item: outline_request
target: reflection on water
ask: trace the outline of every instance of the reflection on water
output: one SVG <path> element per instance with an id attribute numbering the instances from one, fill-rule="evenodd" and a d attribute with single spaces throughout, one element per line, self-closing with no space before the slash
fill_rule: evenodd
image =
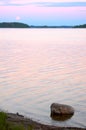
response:
<path id="1" fill-rule="evenodd" d="M 51 114 L 51 118 L 54 120 L 59 121 L 65 121 L 70 119 L 70 117 L 71 119 L 73 115 L 62 115 L 54 116 L 56 115 L 52 116 Z"/>
<path id="2" fill-rule="evenodd" d="M 0 108 L 6 110 L 10 112 L 18 112 L 41 122 L 48 123 L 48 124 L 66 126 L 71 126 L 86 127 L 86 38 L 85 33 L 86 35 L 86 30 L 80 29 L 24 29 L 0 29 Z M 53 120 L 50 116 L 50 105 L 54 102 L 71 105 L 75 108 L 75 115 L 71 118 L 66 121 L 57 121 Z"/>

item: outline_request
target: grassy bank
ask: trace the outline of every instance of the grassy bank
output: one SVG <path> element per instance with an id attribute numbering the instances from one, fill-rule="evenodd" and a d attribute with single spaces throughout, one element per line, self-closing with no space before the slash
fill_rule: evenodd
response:
<path id="1" fill-rule="evenodd" d="M 48 125 L 42 124 L 38 122 L 32 120 L 28 118 L 26 118 L 22 115 L 18 114 L 20 113 L 13 114 L 15 113 L 10 113 L 0 112 L 0 130 L 86 130 L 86 128 L 82 128 L 72 127 L 63 127 Z"/>
<path id="2" fill-rule="evenodd" d="M 16 125 L 15 123 L 9 122 L 7 120 L 7 114 L 3 112 L 0 112 L 0 130 L 32 130 L 32 126 L 28 126 L 28 128 L 25 128 L 23 124 L 19 124 L 18 126 L 18 124 Z"/>

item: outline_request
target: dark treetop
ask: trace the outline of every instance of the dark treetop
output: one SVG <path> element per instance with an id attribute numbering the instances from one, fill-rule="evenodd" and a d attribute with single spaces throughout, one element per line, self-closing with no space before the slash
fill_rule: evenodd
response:
<path id="1" fill-rule="evenodd" d="M 0 23 L 0 28 L 29 28 L 29 25 L 23 23 L 15 22 L 2 22 L 4 23 Z"/>
<path id="2" fill-rule="evenodd" d="M 82 24 L 84 25 L 77 25 L 73 27 L 75 28 L 86 28 L 86 24 Z"/>

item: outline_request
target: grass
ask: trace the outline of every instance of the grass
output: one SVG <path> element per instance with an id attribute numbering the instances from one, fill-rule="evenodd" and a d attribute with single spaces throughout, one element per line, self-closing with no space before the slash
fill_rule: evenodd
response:
<path id="1" fill-rule="evenodd" d="M 6 120 L 7 116 L 4 112 L 0 112 L 0 130 L 6 130 L 7 125 Z"/>
<path id="2" fill-rule="evenodd" d="M 23 125 L 15 125 L 11 123 L 9 123 L 6 121 L 7 117 L 7 114 L 3 112 L 0 112 L 0 130 L 28 130 L 32 130 L 32 126 L 28 126 L 28 127 L 29 128 L 25 129 Z"/>

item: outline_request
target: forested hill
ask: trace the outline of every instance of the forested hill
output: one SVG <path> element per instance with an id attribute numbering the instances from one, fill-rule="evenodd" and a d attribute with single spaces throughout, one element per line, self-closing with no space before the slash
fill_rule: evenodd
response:
<path id="1" fill-rule="evenodd" d="M 86 28 L 86 24 L 81 25 L 69 26 L 49 26 L 45 25 L 41 26 L 35 26 L 33 25 L 29 26 L 28 24 L 17 22 L 3 22 L 1 23 L 0 24 L 0 28 Z"/>
<path id="2" fill-rule="evenodd" d="M 77 25 L 73 27 L 75 28 L 86 28 L 86 24 L 82 24 L 84 25 Z"/>
<path id="3" fill-rule="evenodd" d="M 2 22 L 4 23 L 0 23 L 0 28 L 29 28 L 29 25 L 23 23 L 15 22 Z"/>

